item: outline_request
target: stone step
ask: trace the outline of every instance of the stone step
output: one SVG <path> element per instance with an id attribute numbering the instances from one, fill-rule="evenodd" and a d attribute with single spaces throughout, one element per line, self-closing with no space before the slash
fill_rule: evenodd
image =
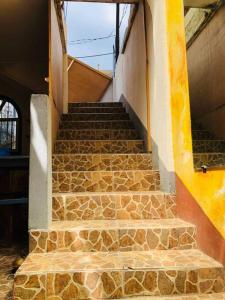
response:
<path id="1" fill-rule="evenodd" d="M 90 129 L 78 130 L 64 129 L 60 129 L 58 135 L 58 139 L 61 140 L 122 140 L 126 139 L 127 140 L 134 140 L 139 138 L 139 136 L 136 130 L 132 129 L 114 129 L 116 130 L 110 129 Z"/>
<path id="2" fill-rule="evenodd" d="M 134 129 L 134 126 L 132 122 L 128 120 L 120 121 L 121 120 L 112 121 L 114 120 L 110 121 L 64 121 L 60 123 L 60 129 Z"/>
<path id="3" fill-rule="evenodd" d="M 144 144 L 143 140 L 100 140 L 96 141 L 92 140 L 83 140 L 85 141 L 79 140 L 72 140 L 68 141 L 64 140 L 57 140 L 55 146 L 55 153 L 58 154 L 67 154 L 76 153 L 78 154 L 99 153 L 143 153 L 144 151 Z"/>
<path id="4" fill-rule="evenodd" d="M 195 140 L 210 139 L 208 140 L 212 139 L 211 140 L 215 139 L 213 135 L 213 133 L 212 135 L 209 131 L 205 130 L 192 130 L 192 138 Z"/>
<path id="5" fill-rule="evenodd" d="M 124 107 L 75 107 L 71 106 L 73 107 L 69 107 L 69 113 L 126 113 L 126 111 Z"/>
<path id="6" fill-rule="evenodd" d="M 122 252 L 97 252 L 93 253 L 73 252 L 67 252 L 33 253 L 28 256 L 23 264 L 18 270 L 15 275 L 14 290 L 14 299 L 20 300 L 25 299 L 107 299 L 126 298 L 143 295 L 147 296 L 176 295 L 180 295 L 194 293 L 204 293 L 209 294 L 215 292 L 224 292 L 225 280 L 224 269 L 222 265 L 198 250 L 193 249 L 187 250 L 160 250 L 144 251 Z"/>
<path id="7" fill-rule="evenodd" d="M 56 193 L 63 192 L 61 193 L 88 192 L 108 192 L 139 191 L 154 191 L 159 190 L 160 184 L 159 176 L 159 172 L 155 170 L 134 170 L 130 171 L 92 171 L 58 172 L 52 172 L 53 184 L 53 192 Z"/>
<path id="8" fill-rule="evenodd" d="M 224 300 L 225 298 L 225 293 L 220 293 L 204 294 L 200 294 L 201 293 L 197 294 L 182 295 L 176 296 L 161 296 L 157 297 L 147 296 L 142 296 L 132 297 L 132 299 L 133 300 Z M 131 298 L 121 298 L 117 300 L 119 300 L 123 299 L 124 300 L 130 300 Z"/>
<path id="9" fill-rule="evenodd" d="M 148 170 L 152 169 L 152 154 L 54 154 L 52 160 L 52 165 L 53 171 L 105 171 L 128 170 Z"/>
<path id="10" fill-rule="evenodd" d="M 123 220 L 150 219 L 161 219 L 176 218 L 176 196 L 172 194 L 169 194 L 158 191 L 155 192 L 128 192 L 106 193 L 79 193 L 71 194 L 67 193 L 53 194 L 52 218 L 54 221 L 67 220 L 112 220 L 119 219 Z"/>
<path id="11" fill-rule="evenodd" d="M 193 151 L 197 153 L 215 152 L 225 152 L 225 140 L 193 140 Z"/>
<path id="12" fill-rule="evenodd" d="M 180 249 L 187 249 L 196 248 L 196 228 L 191 224 L 178 219 L 160 219 L 156 220 L 107 220 L 63 221 L 53 222 L 48 231 L 44 230 L 32 230 L 29 232 L 30 236 L 30 252 L 59 252 L 57 251 L 72 252 L 81 251 L 88 252 L 101 251 L 105 252 L 114 251 L 142 251 L 157 250 Z"/>
<path id="13" fill-rule="evenodd" d="M 212 167 L 217 166 L 215 167 L 224 166 L 225 164 L 225 153 L 194 153 L 194 164 L 195 168 L 201 168 L 202 165 L 206 165 L 208 167 Z"/>
<path id="14" fill-rule="evenodd" d="M 80 103 L 69 103 L 69 108 L 72 107 L 119 107 L 123 106 L 121 102 L 82 102 Z"/>
<path id="15" fill-rule="evenodd" d="M 129 120 L 129 115 L 126 113 L 85 113 L 70 113 L 66 114 L 63 114 L 62 117 L 62 121 L 101 121 L 122 120 Z"/>

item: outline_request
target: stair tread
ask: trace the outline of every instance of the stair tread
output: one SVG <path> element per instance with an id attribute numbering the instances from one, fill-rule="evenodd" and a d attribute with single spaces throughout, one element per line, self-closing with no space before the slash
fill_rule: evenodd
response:
<path id="1" fill-rule="evenodd" d="M 135 129 L 130 128 L 126 129 L 117 129 L 119 128 L 113 129 L 104 129 L 106 128 L 101 129 L 97 128 L 98 129 L 92 128 L 94 129 L 79 129 L 61 128 L 60 131 L 79 131 L 83 132 L 85 131 L 89 132 L 94 131 L 116 131 L 114 132 L 123 131 L 129 131 L 127 132 L 132 131 L 137 132 L 137 130 Z"/>
<path id="2" fill-rule="evenodd" d="M 97 112 L 99 113 L 93 112 L 88 112 L 82 113 L 84 112 L 77 113 L 79 112 L 73 113 L 74 112 L 71 112 L 64 114 L 61 116 L 72 115 L 97 115 L 95 114 L 104 115 L 128 115 L 128 113 L 124 112 L 102 112 L 104 113 Z"/>
<path id="3" fill-rule="evenodd" d="M 61 230 L 66 231 L 75 230 L 96 229 L 100 230 L 121 229 L 135 229 L 139 228 L 146 229 L 157 229 L 172 228 L 195 227 L 193 224 L 184 221 L 178 218 L 172 219 L 159 219 L 147 220 L 149 219 L 143 220 L 88 220 L 66 221 L 54 221 L 49 229 L 52 230 Z"/>
<path id="4" fill-rule="evenodd" d="M 140 156 L 141 157 L 145 156 L 150 157 L 152 156 L 152 153 L 68 153 L 70 154 L 64 153 L 54 153 L 53 156 L 85 156 L 83 157 L 91 156 L 95 156 L 112 157 L 120 157 L 122 156 L 129 157 L 127 156 L 132 157 L 132 156 L 136 157 Z M 224 154 L 225 154 L 225 153 L 221 153 Z"/>
<path id="5" fill-rule="evenodd" d="M 122 173 L 129 172 L 127 173 L 135 172 L 133 173 L 144 172 L 144 173 L 151 172 L 159 172 L 159 170 L 157 169 L 149 169 L 145 170 L 139 169 L 133 169 L 131 170 L 103 170 L 101 171 L 97 170 L 91 171 L 93 170 L 79 171 L 64 171 L 66 170 L 62 171 L 52 171 L 52 173 L 71 173 L 80 172 L 78 173 L 83 172 L 81 173 L 85 172 L 98 173 L 104 172 L 102 173 Z"/>
<path id="6" fill-rule="evenodd" d="M 127 123 L 128 122 L 132 124 L 134 123 L 130 120 L 101 120 L 102 121 L 96 120 L 92 120 L 94 121 L 88 120 L 75 121 L 73 120 L 69 121 L 67 120 L 63 120 L 63 123 L 66 123 L 64 122 L 68 123 L 72 122 L 73 123 L 93 123 L 93 122 L 97 123 L 101 122 L 99 123 L 117 123 L 119 121 L 119 122 L 123 122 Z"/>
<path id="7" fill-rule="evenodd" d="M 110 192 L 95 192 L 91 193 L 92 196 L 96 196 L 103 195 L 101 196 L 108 195 L 150 195 L 148 194 L 155 195 L 176 195 L 169 193 L 158 190 L 155 191 L 124 191 L 118 192 L 114 191 Z M 90 195 L 90 192 L 85 192 L 67 193 L 62 193 L 64 192 L 58 193 L 55 192 L 51 194 L 56 197 L 59 196 L 80 196 Z"/>
<path id="8" fill-rule="evenodd" d="M 225 293 L 215 293 L 211 294 L 194 294 L 182 295 L 164 296 L 139 296 L 133 297 L 116 299 L 119 300 L 159 300 L 200 300 L 209 300 L 218 299 L 224 300 L 225 298 Z"/>
<path id="9" fill-rule="evenodd" d="M 124 271 L 129 270 L 164 270 L 187 270 L 209 268 L 223 268 L 223 266 L 219 263 L 199 250 L 195 249 L 191 249 L 187 250 L 161 250 L 143 251 L 121 252 L 88 252 L 84 254 L 83 252 L 57 252 L 29 254 L 22 266 L 21 266 L 17 272 L 17 276 L 21 274 L 43 273 L 54 272 L 58 271 L 63 272 L 89 271 L 93 270 L 97 271 L 112 270 Z"/>
<path id="10" fill-rule="evenodd" d="M 195 152 L 194 154 L 195 156 L 198 155 L 225 155 L 225 152 Z"/>

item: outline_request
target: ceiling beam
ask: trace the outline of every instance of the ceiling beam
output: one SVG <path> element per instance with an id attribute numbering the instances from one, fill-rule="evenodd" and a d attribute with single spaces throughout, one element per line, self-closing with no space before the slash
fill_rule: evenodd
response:
<path id="1" fill-rule="evenodd" d="M 218 0 L 184 0 L 184 6 L 186 7 L 199 8 L 203 8 L 208 6 L 214 4 L 218 3 Z"/>

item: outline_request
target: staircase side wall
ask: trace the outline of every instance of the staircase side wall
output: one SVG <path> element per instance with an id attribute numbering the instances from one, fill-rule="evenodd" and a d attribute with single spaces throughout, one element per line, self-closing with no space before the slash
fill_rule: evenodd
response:
<path id="1" fill-rule="evenodd" d="M 183 4 L 183 0 L 166 0 L 166 28 L 168 44 L 169 73 L 172 126 L 172 133 L 174 157 L 176 177 L 176 185 L 178 209 L 178 214 L 184 219 L 191 222 L 197 226 L 197 237 L 199 246 L 203 251 L 224 263 L 225 263 L 225 229 L 224 225 L 225 207 L 224 203 L 225 195 L 225 170 L 219 170 L 209 171 L 206 173 L 196 172 L 193 165 L 193 157 L 190 110 L 190 104 L 188 84 L 188 79 L 186 55 L 186 46 L 184 26 Z"/>

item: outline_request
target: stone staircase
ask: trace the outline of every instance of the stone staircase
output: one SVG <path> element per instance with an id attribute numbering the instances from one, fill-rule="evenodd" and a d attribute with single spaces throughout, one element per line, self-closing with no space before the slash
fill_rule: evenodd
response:
<path id="1" fill-rule="evenodd" d="M 225 299 L 225 275 L 223 266 L 197 249 L 195 226 L 176 217 L 176 196 L 160 191 L 160 180 L 158 170 L 153 170 L 151 154 L 145 153 L 143 141 L 139 137 L 121 103 L 78 103 L 69 105 L 69 114 L 63 115 L 53 157 L 53 208 L 52 223 L 49 230 L 31 230 L 30 235 L 30 253 L 25 262 L 16 273 L 14 287 L 14 300 L 27 299 L 69 300 L 76 299 L 153 299 L 157 300 L 176 299 L 184 300 L 207 299 Z"/>
<path id="2" fill-rule="evenodd" d="M 225 140 L 221 140 L 216 138 L 212 133 L 204 129 L 199 123 L 193 122 L 192 123 L 192 133 L 193 143 L 194 161 L 194 165 L 196 169 L 200 169 L 203 165 L 209 167 L 207 168 L 220 167 L 224 167 L 225 165 Z"/>

